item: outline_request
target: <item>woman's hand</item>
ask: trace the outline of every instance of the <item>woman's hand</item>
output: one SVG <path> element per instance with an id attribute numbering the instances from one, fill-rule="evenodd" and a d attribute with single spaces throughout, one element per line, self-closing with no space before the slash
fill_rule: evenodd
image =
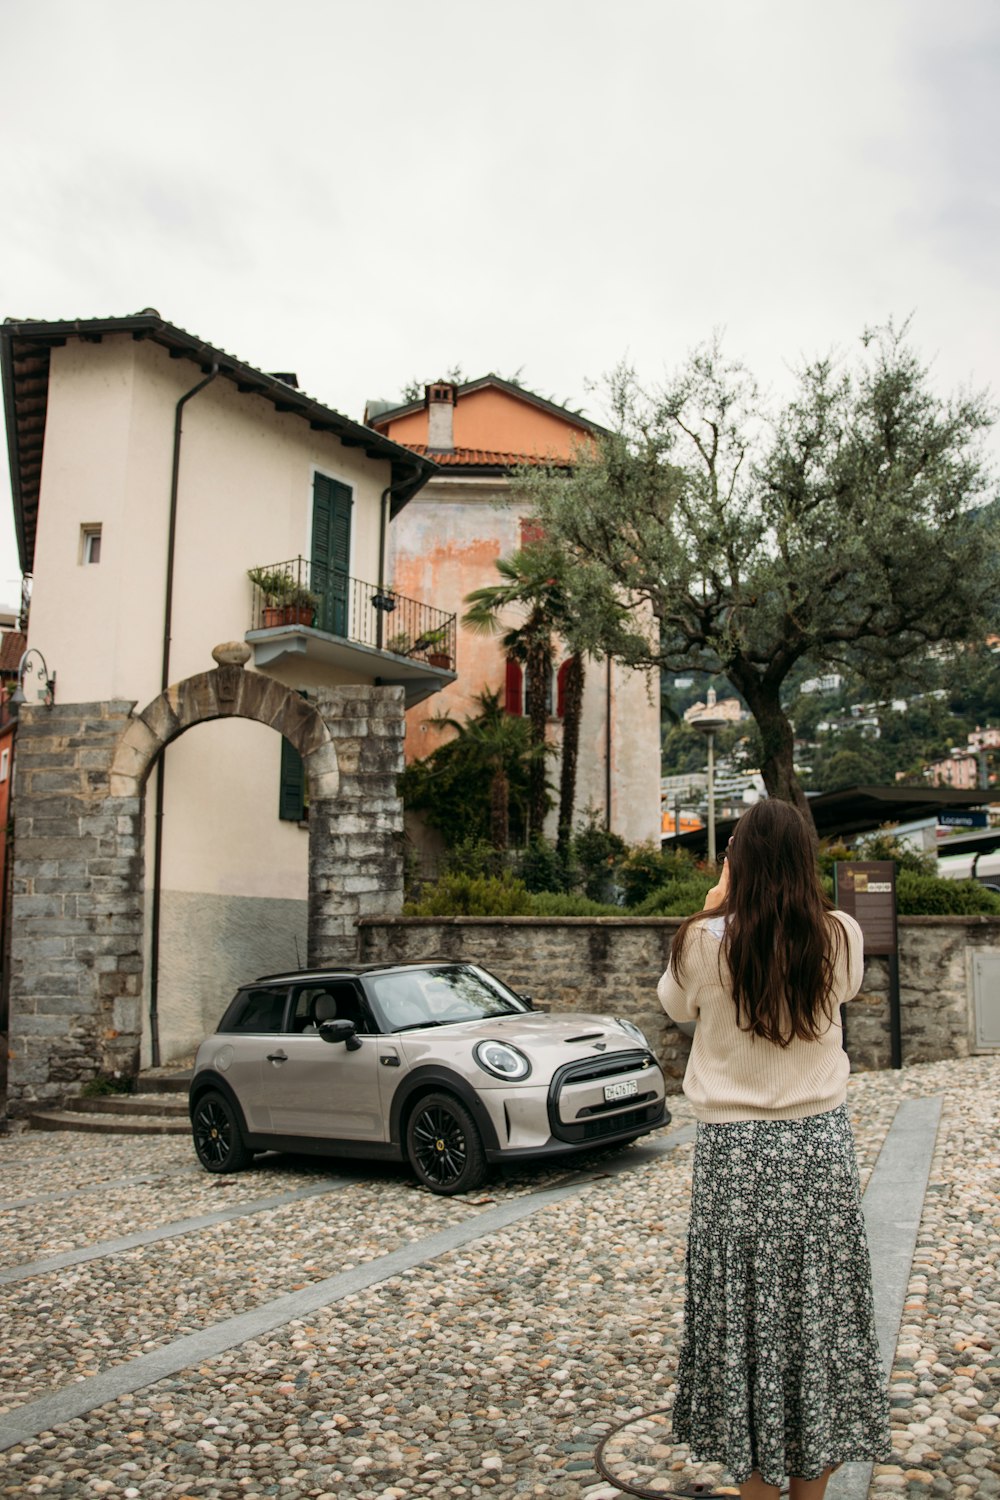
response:
<path id="1" fill-rule="evenodd" d="M 724 858 L 718 882 L 708 892 L 705 898 L 704 909 L 711 910 L 721 905 L 727 899 L 729 888 L 729 871 L 728 860 Z"/>

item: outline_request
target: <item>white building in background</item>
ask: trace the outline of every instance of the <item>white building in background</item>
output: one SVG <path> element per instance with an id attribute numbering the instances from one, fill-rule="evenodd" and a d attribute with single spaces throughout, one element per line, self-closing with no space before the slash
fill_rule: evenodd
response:
<path id="1" fill-rule="evenodd" d="M 15 518 L 22 568 L 34 578 L 27 643 L 43 653 L 61 705 L 76 704 L 84 722 L 102 701 L 123 701 L 143 710 L 165 687 L 212 668 L 211 650 L 222 641 L 245 641 L 254 652 L 249 668 L 307 694 L 318 685 L 400 683 L 413 704 L 454 680 L 454 671 L 431 664 L 428 651 L 396 655 L 386 650 L 385 603 L 391 592 L 384 565 L 392 522 L 433 474 L 434 464 L 305 395 L 292 374 L 267 375 L 147 311 L 134 316 L 64 323 L 7 321 L 0 335 Z M 305 960 L 308 844 L 301 763 L 289 744 L 262 724 L 234 718 L 201 725 L 171 744 L 146 785 L 145 1006 L 157 1005 L 162 1061 L 185 1055 L 217 1019 L 239 982 Z M 419 637 L 434 630 L 454 657 L 454 618 L 422 601 L 393 596 L 392 617 Z M 251 585 L 251 568 L 279 574 L 278 588 Z M 158 925 L 159 962 L 154 973 L 149 959 L 153 921 Z"/>

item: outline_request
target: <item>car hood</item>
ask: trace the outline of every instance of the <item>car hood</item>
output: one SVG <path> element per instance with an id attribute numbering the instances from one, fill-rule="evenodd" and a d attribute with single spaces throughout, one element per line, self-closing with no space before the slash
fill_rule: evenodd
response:
<path id="1" fill-rule="evenodd" d="M 524 1013 L 503 1016 L 396 1034 L 411 1065 L 435 1057 L 446 1057 L 458 1050 L 465 1054 L 479 1041 L 492 1039 L 509 1042 L 525 1053 L 533 1063 L 533 1082 L 546 1066 L 551 1070 L 577 1058 L 640 1048 L 638 1041 L 619 1027 L 612 1016 L 589 1013 L 560 1014 Z"/>

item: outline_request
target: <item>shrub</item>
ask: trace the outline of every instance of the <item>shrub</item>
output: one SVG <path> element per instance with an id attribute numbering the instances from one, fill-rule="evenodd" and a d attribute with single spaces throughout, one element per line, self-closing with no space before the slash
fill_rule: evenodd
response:
<path id="1" fill-rule="evenodd" d="M 404 915 L 423 916 L 503 916 L 526 915 L 531 913 L 531 899 L 523 882 L 508 876 L 473 876 L 463 873 L 443 875 L 436 883 L 424 887 L 419 900 L 406 903 L 403 909 Z"/>
<path id="2" fill-rule="evenodd" d="M 674 881 L 690 879 L 695 869 L 695 860 L 686 850 L 663 851 L 652 844 L 637 845 L 629 852 L 620 865 L 618 875 L 624 894 L 625 904 L 629 907 L 636 907 L 658 889 Z"/>
<path id="3" fill-rule="evenodd" d="M 897 908 L 900 915 L 949 915 L 1000 914 L 1000 897 L 975 880 L 953 880 L 940 878 L 904 868 L 897 875 Z"/>
<path id="4" fill-rule="evenodd" d="M 488 876 L 502 877 L 505 871 L 505 853 L 486 840 L 472 837 L 461 840 L 449 849 L 445 858 L 443 873 L 448 875 L 461 874 L 473 877 Z"/>
<path id="5" fill-rule="evenodd" d="M 523 881 L 529 892 L 535 893 L 548 892 L 553 893 L 566 891 L 568 883 L 568 873 L 566 865 L 554 845 L 541 838 L 534 838 L 527 848 L 517 854 L 514 866 L 518 877 Z"/>
<path id="6" fill-rule="evenodd" d="M 633 909 L 633 915 L 668 916 L 687 916 L 703 909 L 706 894 L 717 881 L 714 876 L 693 871 L 687 879 L 670 881 L 651 893 L 643 902 Z"/>
<path id="7" fill-rule="evenodd" d="M 621 916 L 623 912 L 621 906 L 595 901 L 581 894 L 546 891 L 531 895 L 531 910 L 533 915 L 557 917 L 562 916 Z"/>
<path id="8" fill-rule="evenodd" d="M 82 1097 L 100 1097 L 122 1095 L 130 1095 L 133 1091 L 133 1079 L 126 1075 L 97 1075 L 84 1084 L 81 1090 Z"/>
<path id="9" fill-rule="evenodd" d="M 857 841 L 854 858 L 862 860 L 892 860 L 896 862 L 898 872 L 905 870 L 920 874 L 934 876 L 936 868 L 936 852 L 924 853 L 898 837 L 891 829 L 883 828 Z"/>
<path id="10" fill-rule="evenodd" d="M 574 837 L 572 844 L 573 858 L 579 869 L 584 892 L 590 899 L 606 902 L 613 892 L 619 866 L 628 853 L 628 846 L 623 838 L 592 821 Z"/>

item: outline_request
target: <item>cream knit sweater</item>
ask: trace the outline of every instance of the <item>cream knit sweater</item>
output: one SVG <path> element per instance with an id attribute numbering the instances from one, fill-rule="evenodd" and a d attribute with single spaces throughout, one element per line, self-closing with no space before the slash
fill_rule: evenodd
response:
<path id="1" fill-rule="evenodd" d="M 833 1021 L 816 1040 L 793 1039 L 784 1049 L 738 1028 L 729 972 L 721 953 L 724 918 L 708 918 L 688 930 L 679 984 L 668 967 L 658 984 L 658 996 L 664 1009 L 674 1021 L 698 1020 L 682 1088 L 698 1119 L 711 1123 L 765 1119 L 796 1119 L 832 1110 L 844 1102 L 850 1066 L 843 1044 L 839 1005 L 855 997 L 863 978 L 863 941 L 860 927 L 853 917 L 839 911 L 830 914 L 846 929 L 847 951 L 841 957 L 833 993 Z"/>

